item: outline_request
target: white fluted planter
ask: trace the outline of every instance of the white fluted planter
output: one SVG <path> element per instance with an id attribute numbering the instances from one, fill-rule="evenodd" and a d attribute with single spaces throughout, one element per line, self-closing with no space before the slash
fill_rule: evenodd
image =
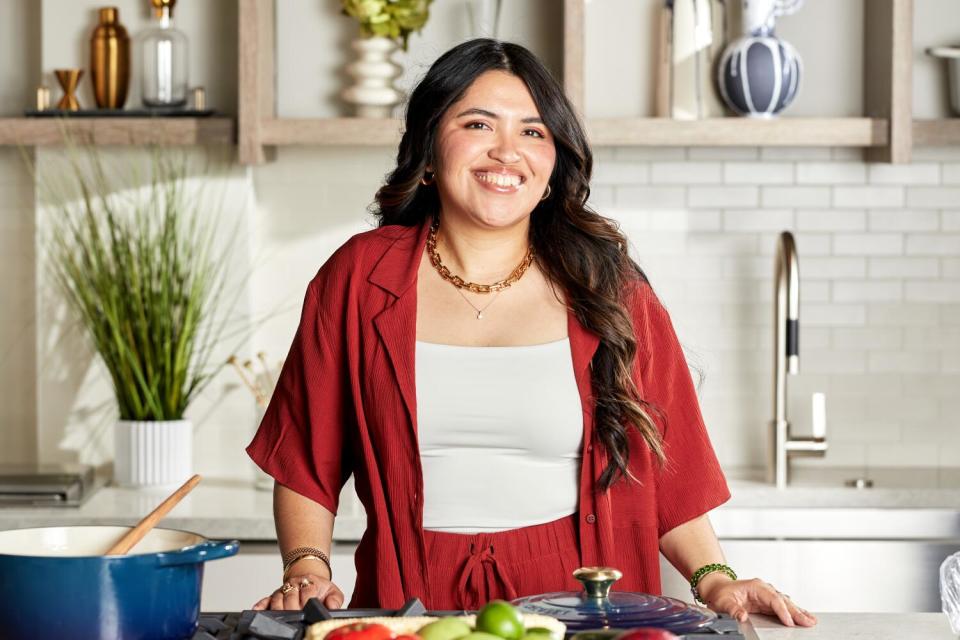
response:
<path id="1" fill-rule="evenodd" d="M 187 480 L 192 474 L 193 431 L 191 422 L 187 420 L 155 421 L 121 421 L 117 422 L 115 429 L 115 447 L 114 484 L 125 487 L 155 487 L 178 486 Z"/>
<path id="2" fill-rule="evenodd" d="M 355 116 L 365 118 L 391 118 L 394 107 L 403 101 L 405 94 L 392 85 L 395 79 L 401 75 L 402 67 L 391 60 L 390 56 L 399 47 L 394 40 L 384 37 L 356 38 L 352 43 L 353 49 L 359 53 L 359 59 L 346 67 L 347 73 L 354 78 L 354 84 L 342 91 L 341 97 L 355 107 Z"/>

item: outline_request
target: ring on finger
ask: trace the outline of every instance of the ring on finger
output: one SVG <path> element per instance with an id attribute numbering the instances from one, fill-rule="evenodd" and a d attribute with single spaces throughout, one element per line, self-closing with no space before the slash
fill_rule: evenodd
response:
<path id="1" fill-rule="evenodd" d="M 308 578 L 303 578 L 299 583 L 300 588 L 305 588 L 313 584 Z"/>
<path id="2" fill-rule="evenodd" d="M 288 582 L 282 585 L 280 592 L 285 595 L 299 588 L 298 587 Z"/>

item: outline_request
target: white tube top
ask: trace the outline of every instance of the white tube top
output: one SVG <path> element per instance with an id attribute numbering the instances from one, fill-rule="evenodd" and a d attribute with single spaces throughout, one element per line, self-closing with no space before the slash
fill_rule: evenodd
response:
<path id="1" fill-rule="evenodd" d="M 579 471 L 583 432 L 583 412 L 574 374 L 569 339 L 539 345 L 508 347 L 472 347 L 416 342 L 417 429 L 424 484 L 424 529 L 457 533 L 492 532 L 545 523 L 573 514 L 578 508 Z"/>

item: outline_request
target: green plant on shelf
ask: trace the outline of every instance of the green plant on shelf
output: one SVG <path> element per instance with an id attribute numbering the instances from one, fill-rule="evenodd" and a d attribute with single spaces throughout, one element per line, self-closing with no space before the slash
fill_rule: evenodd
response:
<path id="1" fill-rule="evenodd" d="M 421 30 L 429 17 L 429 6 L 433 0 L 341 0 L 343 14 L 353 17 L 360 23 L 361 33 L 366 37 L 384 37 L 400 41 L 404 50 L 408 49 L 408 38 L 411 33 Z"/>
<path id="2" fill-rule="evenodd" d="M 218 238 L 221 203 L 203 195 L 209 174 L 192 181 L 190 162 L 185 153 L 153 148 L 143 176 L 134 161 L 107 166 L 98 151 L 90 147 L 82 154 L 68 152 L 65 171 L 43 171 L 37 182 L 53 213 L 49 217 L 48 262 L 56 281 L 99 354 L 111 378 L 122 420 L 181 420 L 188 405 L 210 381 L 223 360 L 213 361 L 214 351 L 224 336 L 234 303 L 225 303 L 227 266 L 236 231 L 224 241 Z"/>

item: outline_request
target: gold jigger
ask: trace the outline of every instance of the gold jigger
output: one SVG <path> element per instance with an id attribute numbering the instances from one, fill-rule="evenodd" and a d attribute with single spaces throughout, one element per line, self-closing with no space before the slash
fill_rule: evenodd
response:
<path id="1" fill-rule="evenodd" d="M 58 109 L 73 111 L 79 110 L 80 106 L 75 94 L 78 85 L 83 73 L 83 69 L 56 69 L 55 74 L 64 93 L 58 104 Z"/>

